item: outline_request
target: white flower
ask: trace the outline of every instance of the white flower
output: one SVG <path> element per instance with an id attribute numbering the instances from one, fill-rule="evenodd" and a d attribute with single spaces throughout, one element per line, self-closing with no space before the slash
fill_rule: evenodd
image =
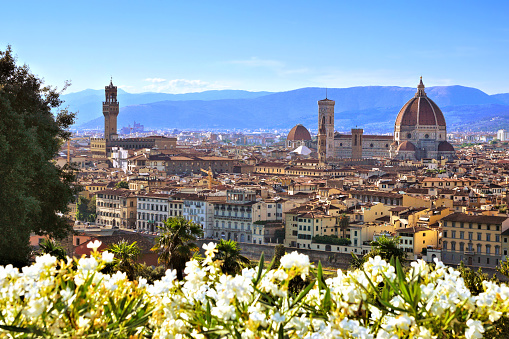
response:
<path id="1" fill-rule="evenodd" d="M 98 251 L 97 250 L 102 244 L 102 242 L 98 240 L 94 240 L 96 241 L 92 241 L 87 244 L 87 248 L 90 248 L 94 250 L 94 251 Z"/>
<path id="2" fill-rule="evenodd" d="M 67 301 L 74 295 L 74 291 L 68 287 L 64 290 L 61 290 L 60 293 L 61 296 L 63 301 Z"/>
<path id="3" fill-rule="evenodd" d="M 468 328 L 465 332 L 465 337 L 468 339 L 476 339 L 483 338 L 482 332 L 483 334 L 485 330 L 482 325 L 481 321 L 470 319 L 465 323 L 468 327 Z"/>
<path id="4" fill-rule="evenodd" d="M 40 316 L 42 314 L 46 307 L 46 299 L 42 298 L 34 298 L 36 299 L 31 299 L 28 303 L 28 307 L 25 311 L 25 314 L 29 317 L 36 318 Z"/>
<path id="5" fill-rule="evenodd" d="M 295 251 L 291 253 L 283 256 L 280 261 L 280 267 L 287 269 L 296 268 L 297 272 L 301 273 L 301 277 L 304 281 L 309 273 L 310 264 L 308 255 L 301 254 Z"/>
<path id="6" fill-rule="evenodd" d="M 281 323 L 285 321 L 286 317 L 283 315 L 282 315 L 278 312 L 277 312 L 271 317 L 272 318 L 270 319 L 276 323 Z"/>
<path id="7" fill-rule="evenodd" d="M 218 251 L 216 248 L 216 244 L 212 242 L 208 243 L 210 244 L 203 244 L 202 248 L 205 250 L 205 255 L 208 257 L 214 257 L 215 253 L 219 252 Z"/>
<path id="8" fill-rule="evenodd" d="M 114 254 L 107 251 L 103 251 L 105 252 L 102 252 L 102 258 L 104 262 L 109 263 L 113 262 L 114 258 Z"/>

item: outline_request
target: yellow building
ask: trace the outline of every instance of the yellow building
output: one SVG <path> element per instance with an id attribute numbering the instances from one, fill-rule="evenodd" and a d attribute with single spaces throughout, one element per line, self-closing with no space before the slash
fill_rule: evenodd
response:
<path id="1" fill-rule="evenodd" d="M 509 229 L 509 218 L 505 216 L 468 215 L 461 213 L 454 213 L 445 217 L 440 221 L 442 232 L 442 259 L 445 264 L 456 265 L 463 261 L 467 265 L 477 267 L 487 267 L 494 268 L 499 264 L 502 257 L 502 234 Z"/>

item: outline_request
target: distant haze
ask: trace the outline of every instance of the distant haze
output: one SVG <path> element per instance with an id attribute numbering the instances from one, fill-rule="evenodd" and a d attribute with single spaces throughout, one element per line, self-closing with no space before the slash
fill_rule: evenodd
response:
<path id="1" fill-rule="evenodd" d="M 118 122 L 119 129 L 135 121 L 145 125 L 145 129 L 163 129 L 167 128 L 190 129 L 225 129 L 290 128 L 299 122 L 311 130 L 316 130 L 317 118 L 317 101 L 325 97 L 325 88 L 303 88 L 290 91 L 273 93 L 230 90 L 222 90 L 183 94 L 148 93 L 132 94 L 119 89 L 118 99 L 121 107 Z M 408 87 L 367 86 L 346 88 L 329 88 L 326 93 L 329 99 L 335 100 L 335 128 L 339 131 L 347 131 L 351 128 L 357 126 L 369 133 L 391 133 L 399 110 L 414 94 L 417 89 Z M 450 131 L 456 130 L 473 131 L 492 131 L 509 125 L 509 94 L 489 95 L 475 88 L 459 86 L 439 86 L 426 88 L 427 94 L 443 111 Z M 72 111 L 79 111 L 76 129 L 103 128 L 102 105 L 104 98 L 104 90 L 86 90 L 81 92 L 73 93 L 61 96 Z"/>

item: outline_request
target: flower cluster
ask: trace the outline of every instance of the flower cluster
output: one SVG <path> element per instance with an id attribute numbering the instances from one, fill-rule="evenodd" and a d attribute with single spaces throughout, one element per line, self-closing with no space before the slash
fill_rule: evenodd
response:
<path id="1" fill-rule="evenodd" d="M 481 338 L 488 327 L 509 311 L 509 288 L 505 285 L 484 281 L 484 291 L 476 296 L 472 295 L 458 272 L 437 261 L 433 267 L 419 260 L 404 270 L 398 262 L 387 262 L 379 257 L 370 258 L 360 270 L 343 272 L 339 269 L 335 278 L 323 279 L 321 264 L 316 268 L 311 265 L 307 256 L 294 252 L 281 257 L 280 266 L 273 269 L 264 269 L 263 256 L 257 268 L 246 268 L 236 276 L 222 274 L 219 261 L 213 259 L 217 252 L 214 243 L 204 245 L 205 259 L 192 259 L 186 264 L 184 281 L 177 281 L 176 270 L 168 270 L 162 279 L 148 285 L 146 280 L 129 281 L 124 273 L 104 274 L 100 270 L 114 258 L 109 252 L 96 252 L 100 244 L 94 243 L 94 251 L 91 257 L 59 262 L 52 256 L 40 256 L 32 266 L 23 268 L 21 272 L 11 266 L 0 267 L 0 330 L 9 331 L 10 337 L 22 337 L 29 333 L 45 337 L 53 337 L 64 333 L 70 337 L 85 337 L 93 335 L 128 337 L 149 336 L 156 338 L 278 338 L 289 337 L 312 338 L 443 338 L 448 337 Z M 296 293 L 291 286 L 298 279 L 302 279 L 306 285 Z"/>

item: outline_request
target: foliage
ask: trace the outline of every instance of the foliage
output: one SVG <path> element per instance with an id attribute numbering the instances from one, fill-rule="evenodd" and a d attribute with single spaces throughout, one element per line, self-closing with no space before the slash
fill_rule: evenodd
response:
<path id="1" fill-rule="evenodd" d="M 186 263 L 199 248 L 193 242 L 199 237 L 203 236 L 203 231 L 200 225 L 192 222 L 181 217 L 172 217 L 163 222 L 163 226 L 158 226 L 162 233 L 156 239 L 155 244 L 152 250 L 158 252 L 159 255 L 158 262 L 164 264 L 165 267 L 175 269 L 179 280 L 183 280 L 183 272 Z"/>
<path id="2" fill-rule="evenodd" d="M 234 275 L 240 273 L 244 267 L 250 267 L 250 260 L 240 254 L 241 250 L 237 242 L 231 240 L 227 240 L 221 239 L 216 247 L 218 252 L 214 258 L 214 260 L 217 260 L 220 264 L 221 269 L 224 274 Z"/>
<path id="3" fill-rule="evenodd" d="M 371 241 L 372 250 L 364 257 L 369 258 L 373 258 L 379 256 L 383 259 L 387 261 L 391 260 L 392 258 L 397 259 L 401 262 L 405 262 L 405 253 L 403 249 L 399 248 L 399 237 L 390 238 L 383 235 L 378 237 L 376 241 Z"/>
<path id="4" fill-rule="evenodd" d="M 500 273 L 509 278 L 509 259 L 506 258 L 506 260 L 502 261 L 497 269 Z"/>
<path id="5" fill-rule="evenodd" d="M 276 268 L 280 266 L 280 260 L 285 254 L 285 248 L 283 244 L 278 244 L 280 245 L 276 245 L 274 249 L 274 254 L 273 263 L 271 268 Z"/>
<path id="6" fill-rule="evenodd" d="M 83 258 L 74 261 L 58 260 L 48 254 L 36 258 L 36 263 L 20 272 L 11 265 L 0 267 L 0 287 L 0 328 L 3 336 L 19 338 L 119 338 L 138 337 L 147 332 L 146 327 L 154 305 L 148 302 L 145 289 L 140 287 L 138 283 L 129 281 L 124 273 L 104 274 L 100 272 L 113 257 L 108 251 L 101 254 L 95 250 L 90 258 Z"/>
<path id="7" fill-rule="evenodd" d="M 327 244 L 337 245 L 344 246 L 348 246 L 351 244 L 351 240 L 348 238 L 338 238 L 337 236 L 333 235 L 331 236 L 313 236 L 312 241 L 316 243 Z"/>
<path id="8" fill-rule="evenodd" d="M 63 215 L 68 211 L 68 203 L 73 200 L 77 190 L 73 185 L 76 167 L 70 164 L 60 168 L 51 160 L 57 156 L 62 139 L 68 139 L 71 134 L 65 130 L 74 122 L 74 115 L 63 108 L 54 117 L 52 110 L 57 110 L 62 102 L 56 89 L 43 85 L 43 80 L 32 74 L 28 66 L 18 66 L 10 46 L 4 51 L 0 51 L 0 211 L 0 230 L 2 235 L 0 239 L 0 264 L 12 264 L 18 267 L 27 265 L 30 253 L 29 238 L 31 233 L 44 234 L 54 239 L 61 239 L 72 229 Z"/>
<path id="9" fill-rule="evenodd" d="M 76 219 L 80 221 L 87 222 L 93 222 L 97 219 L 96 212 L 96 197 L 94 196 L 89 199 L 85 197 L 81 196 L 78 199 L 76 209 Z"/>
<path id="10" fill-rule="evenodd" d="M 129 183 L 126 181 L 121 181 L 115 184 L 115 188 L 118 188 L 129 189 Z"/>
<path id="11" fill-rule="evenodd" d="M 339 225 L 341 233 L 342 238 L 346 238 L 346 230 L 347 230 L 349 226 L 350 220 L 349 216 L 347 214 L 343 213 L 344 214 L 341 214 L 338 220 Z"/>
<path id="12" fill-rule="evenodd" d="M 141 278 L 136 282 L 129 281 L 124 273 L 108 274 L 99 273 L 105 264 L 113 260 L 112 254 L 106 251 L 101 254 L 94 250 L 91 258 L 82 258 L 76 261 L 76 270 L 71 269 L 71 262 L 60 262 L 48 255 L 36 258 L 36 263 L 20 272 L 11 266 L 0 268 L 0 327 L 12 337 L 128 338 L 282 338 L 471 338 L 492 337 L 493 333 L 503 334 L 502 329 L 494 327 L 509 310 L 509 286 L 483 280 L 483 291 L 475 296 L 468 290 L 459 272 L 436 261 L 436 265 L 428 265 L 421 260 L 412 263 L 408 269 L 404 269 L 396 258 L 389 263 L 379 257 L 369 258 L 360 269 L 344 273 L 338 269 L 336 277 L 325 279 L 321 265 L 313 267 L 306 255 L 293 252 L 282 257 L 280 266 L 276 269 L 265 270 L 263 254 L 257 268 L 246 268 L 236 276 L 222 274 L 219 260 L 213 260 L 218 251 L 214 243 L 204 245 L 205 259 L 201 261 L 193 259 L 186 264 L 184 280 L 178 281 L 175 270 L 167 270 L 162 279 L 151 284 Z M 290 285 L 297 280 L 305 287 L 294 290 Z M 101 243 L 91 244 L 97 248 Z"/>
<path id="13" fill-rule="evenodd" d="M 109 251 L 114 254 L 115 258 L 111 264 L 111 268 L 112 272 L 120 271 L 127 274 L 128 279 L 135 280 L 136 274 L 139 269 L 138 266 L 140 265 L 135 261 L 140 257 L 141 251 L 136 241 L 129 243 L 124 239 L 119 242 L 112 244 L 108 247 Z"/>
<path id="14" fill-rule="evenodd" d="M 152 267 L 154 266 L 147 266 L 145 263 L 138 265 L 136 275 L 137 275 L 137 279 L 141 278 L 146 280 L 148 284 L 152 284 L 156 281 L 161 280 L 161 279 L 165 274 L 166 269 L 162 266 Z"/>
<path id="15" fill-rule="evenodd" d="M 67 254 L 64 248 L 60 244 L 55 241 L 51 239 L 44 239 L 39 245 L 40 248 L 39 251 L 42 255 L 47 254 L 57 258 L 57 260 L 66 260 L 67 256 Z"/>

